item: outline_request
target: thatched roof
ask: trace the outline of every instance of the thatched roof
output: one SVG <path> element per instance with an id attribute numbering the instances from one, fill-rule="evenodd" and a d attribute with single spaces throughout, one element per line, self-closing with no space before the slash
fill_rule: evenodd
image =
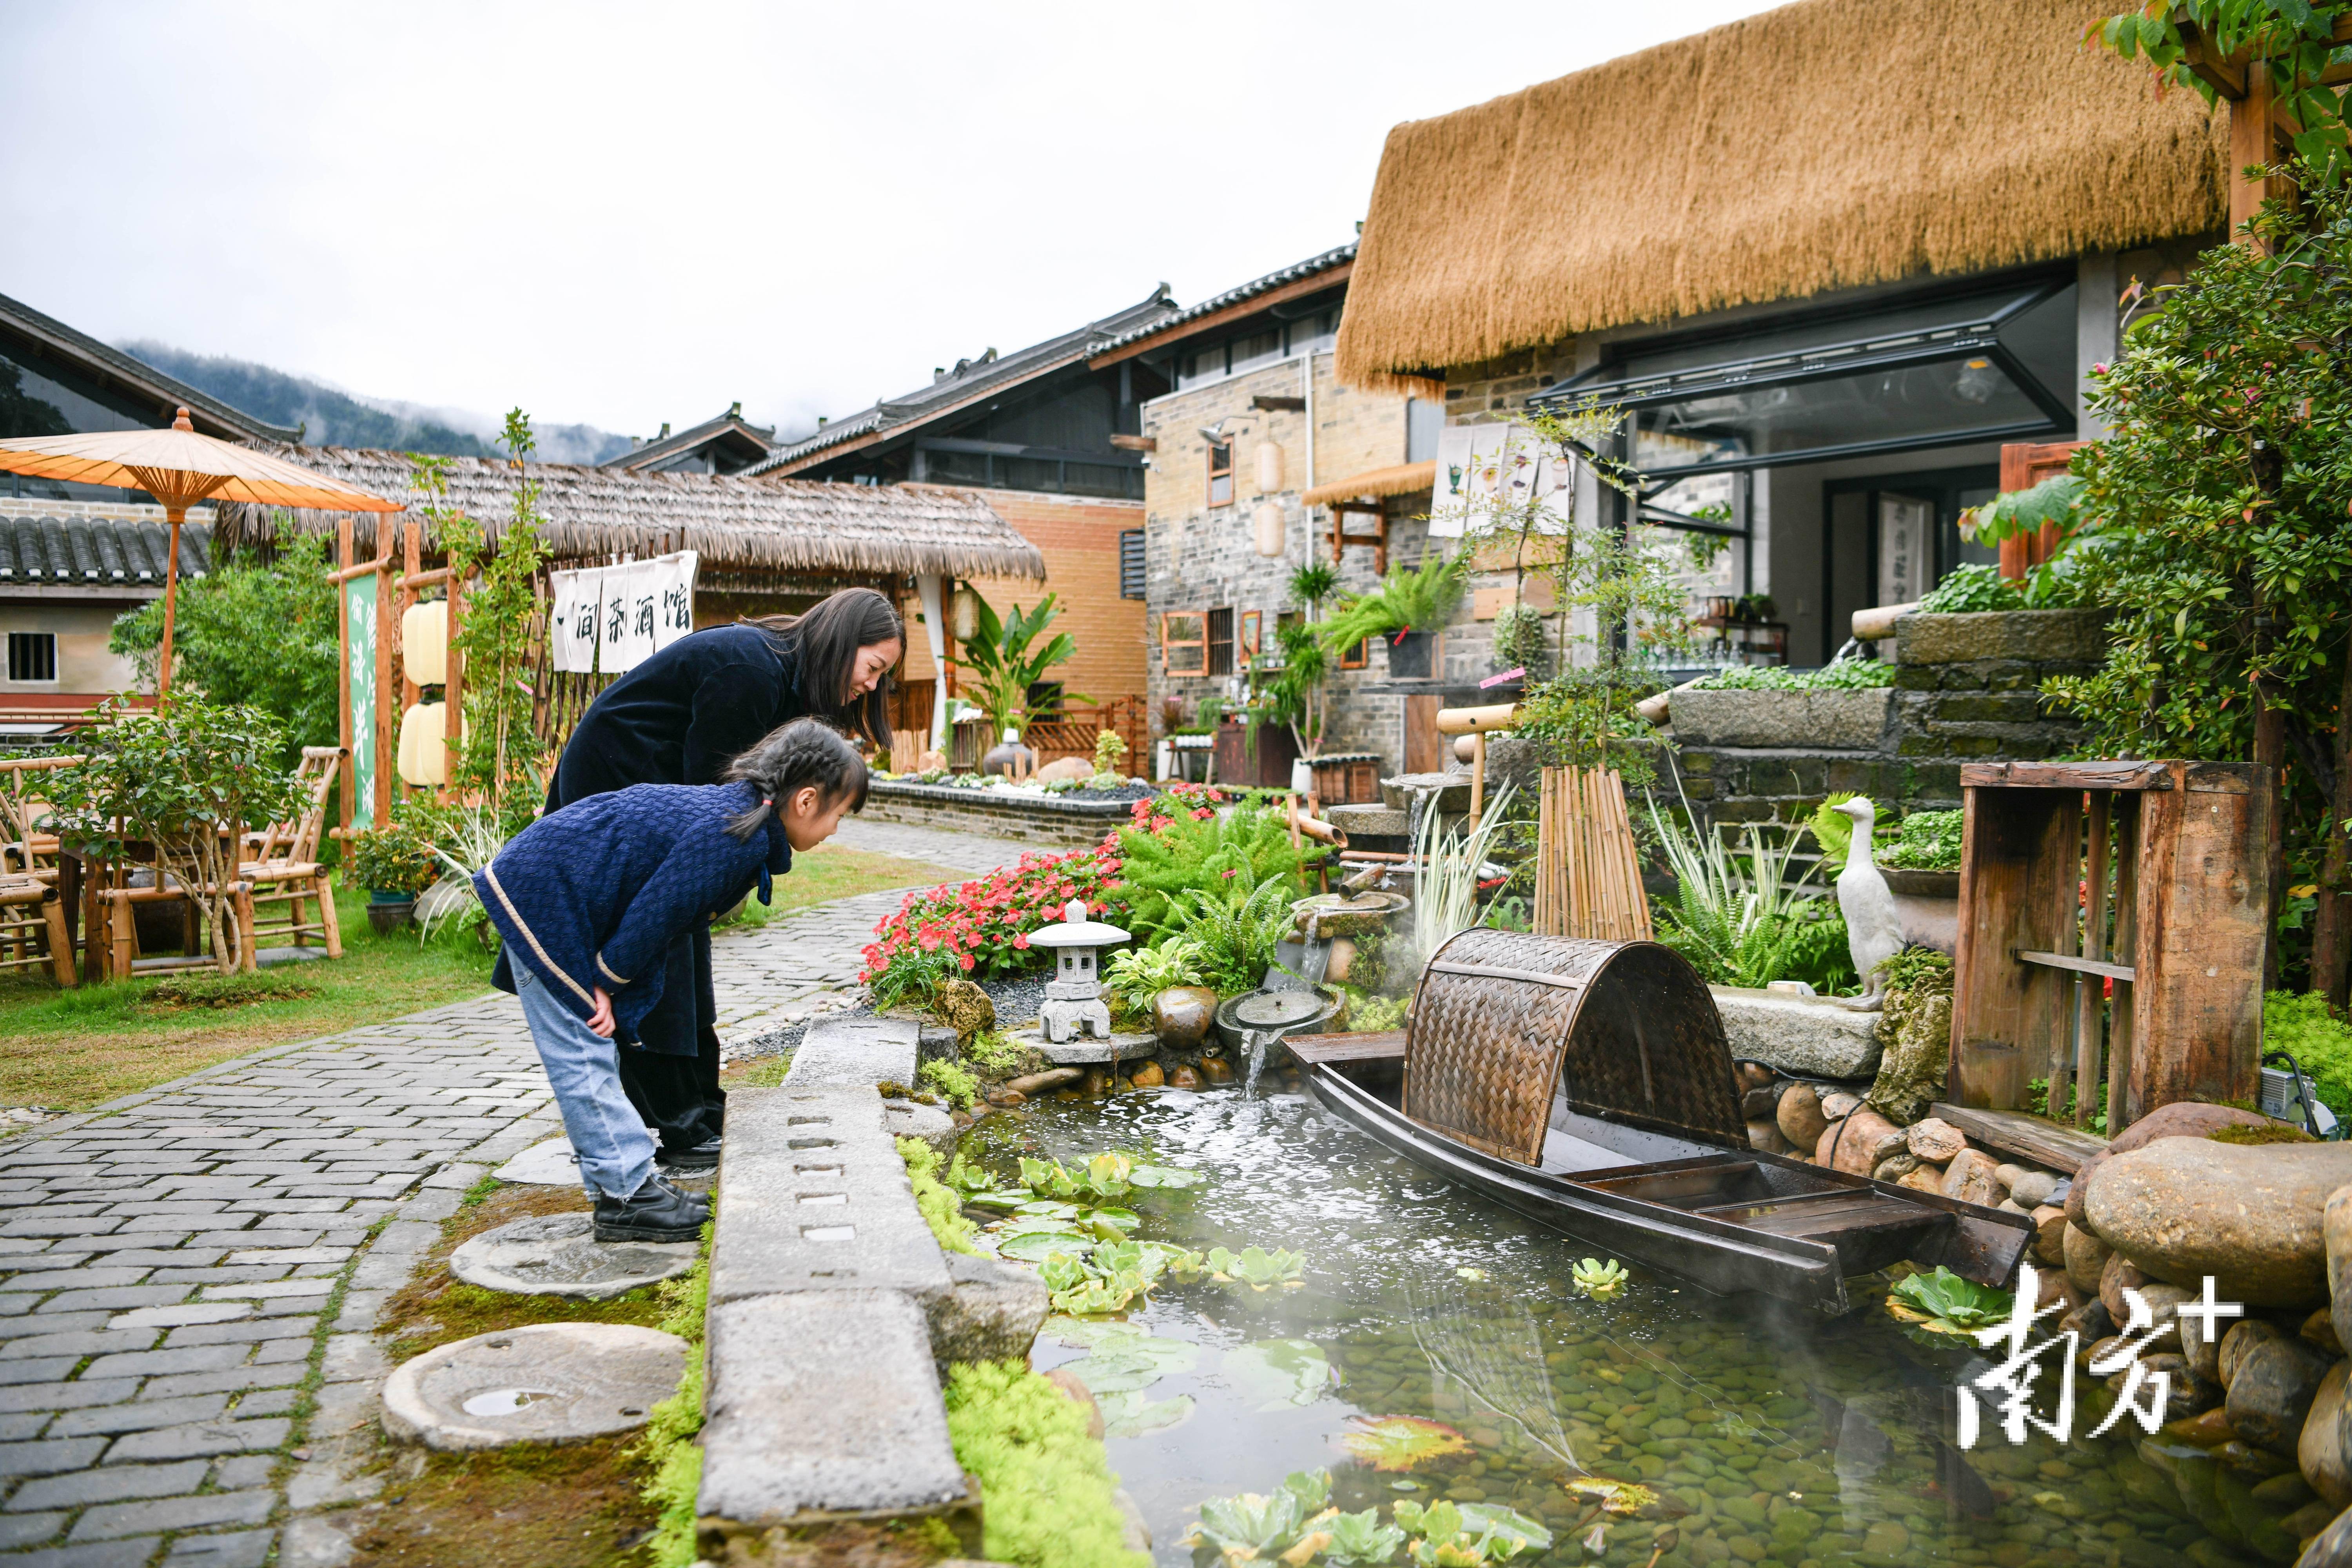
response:
<path id="1" fill-rule="evenodd" d="M 705 570 L 737 573 L 856 573 L 1045 579 L 1043 557 L 1035 546 L 972 492 L 954 489 L 888 487 L 691 474 L 634 473 L 614 468 L 532 463 L 524 471 L 541 487 L 539 508 L 549 520 L 545 534 L 559 562 L 693 549 Z M 377 450 L 307 447 L 272 448 L 288 459 L 383 496 L 410 498 L 411 510 L 385 515 L 397 526 L 415 512 L 414 465 L 406 454 Z M 482 458 L 447 459 L 448 501 L 485 526 L 494 542 L 509 517 L 518 474 L 506 463 Z M 227 506 L 224 537 L 229 543 L 268 532 L 261 509 Z M 291 513 L 300 531 L 331 531 L 337 513 Z M 358 550 L 366 554 L 375 550 L 373 520 L 361 514 L 354 524 Z"/>
<path id="2" fill-rule="evenodd" d="M 1305 506 L 1331 505 L 1366 497 L 1389 499 L 1433 489 L 1436 464 L 1433 459 L 1365 471 L 1339 480 L 1328 482 L 1305 491 L 1301 499 Z"/>
<path id="3" fill-rule="evenodd" d="M 1415 390 L 1413 380 L 1593 330 L 1936 273 L 1961 274 L 2217 229 L 2226 221 L 2225 134 L 2193 92 L 2153 96 L 2147 69 L 2081 46 L 2084 23 L 2115 8 L 2110 0 L 1805 0 L 1437 118 L 1397 125 L 1384 147 L 1336 351 L 1340 379 L 1357 386 Z"/>

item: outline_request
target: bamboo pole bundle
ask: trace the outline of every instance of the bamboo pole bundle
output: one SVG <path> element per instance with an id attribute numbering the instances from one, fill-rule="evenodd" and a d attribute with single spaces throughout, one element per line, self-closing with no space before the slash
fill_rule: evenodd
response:
<path id="1" fill-rule="evenodd" d="M 1653 931 L 1620 774 L 1614 770 L 1545 768 L 1539 784 L 1538 866 L 1534 925 L 1539 934 L 1622 941 L 1652 940 Z"/>

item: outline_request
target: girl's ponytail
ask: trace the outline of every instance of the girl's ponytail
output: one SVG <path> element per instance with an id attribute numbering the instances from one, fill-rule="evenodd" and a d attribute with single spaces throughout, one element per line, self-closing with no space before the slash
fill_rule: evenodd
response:
<path id="1" fill-rule="evenodd" d="M 801 789 L 814 786 L 826 806 L 847 797 L 852 812 L 862 810 L 867 792 L 868 770 L 859 752 L 841 733 L 816 720 L 804 717 L 780 727 L 732 760 L 719 778 L 721 783 L 749 782 L 758 789 L 761 798 L 755 805 L 730 819 L 725 829 L 739 841 L 747 840 L 775 816 L 782 804 Z"/>

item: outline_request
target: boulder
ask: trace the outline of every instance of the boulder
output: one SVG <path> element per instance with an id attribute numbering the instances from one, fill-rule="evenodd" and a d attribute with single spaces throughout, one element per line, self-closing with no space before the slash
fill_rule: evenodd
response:
<path id="1" fill-rule="evenodd" d="M 1881 1058 L 1877 1014 L 1859 1013 L 1840 1006 L 1832 998 L 1801 996 L 1751 988 L 1710 986 L 1731 1057 L 1766 1063 L 1790 1073 L 1842 1079 L 1874 1074 Z"/>
<path id="2" fill-rule="evenodd" d="M 2010 1185 L 2011 1196 L 2022 1207 L 2034 1210 L 2048 1205 L 2058 1183 L 2058 1178 L 2052 1173 L 2027 1169 Z"/>
<path id="3" fill-rule="evenodd" d="M 2352 1471 L 2343 1442 L 2342 1420 L 2347 1384 L 2347 1363 L 2339 1362 L 2328 1370 L 2315 1393 L 2298 1441 L 2296 1457 L 2301 1475 L 2323 1500 L 2338 1509 L 2352 1505 Z"/>
<path id="4" fill-rule="evenodd" d="M 1897 1184 L 1921 1191 L 1941 1194 L 1943 1172 L 1935 1166 L 1923 1166 L 1901 1177 Z"/>
<path id="5" fill-rule="evenodd" d="M 1976 1150 L 1964 1150 L 1951 1161 L 1946 1171 L 1942 1190 L 1944 1196 L 1991 1207 L 1998 1200 L 1994 1174 L 1996 1163 L 1990 1156 Z"/>
<path id="6" fill-rule="evenodd" d="M 2352 1348 L 2352 1186 L 2332 1193 L 2322 1214 L 2332 1318 L 2338 1344 Z"/>
<path id="7" fill-rule="evenodd" d="M 1164 1086 L 1166 1080 L 1164 1071 L 1156 1061 L 1147 1060 L 1134 1067 L 1130 1075 L 1130 1081 L 1136 1089 L 1156 1089 Z"/>
<path id="8" fill-rule="evenodd" d="M 1872 1180 L 1891 1183 L 1899 1182 L 1903 1177 L 1920 1168 L 1922 1162 L 1915 1155 L 1905 1150 L 1885 1158 L 1872 1173 Z"/>
<path id="9" fill-rule="evenodd" d="M 1203 986 L 1181 986 L 1164 989 L 1153 999 L 1152 1010 L 1156 1037 L 1162 1048 L 1181 1051 L 1197 1050 L 1208 1037 L 1219 999 L 1214 989 Z"/>
<path id="10" fill-rule="evenodd" d="M 2298 1440 L 2318 1389 L 2331 1364 L 2327 1359 L 2299 1340 L 2282 1336 L 2255 1344 L 2239 1361 L 2229 1382 L 2226 1408 L 2231 1426 L 2248 1443 L 2275 1454 L 2296 1455 Z"/>
<path id="11" fill-rule="evenodd" d="M 1816 1146 L 1816 1162 L 1858 1175 L 1867 1175 L 1880 1162 L 1905 1147 L 1902 1131 L 1874 1110 L 1859 1108 L 1843 1119 L 1828 1125 Z"/>
<path id="12" fill-rule="evenodd" d="M 2113 1334 L 2116 1327 L 2107 1315 L 2104 1305 L 2094 1294 L 2084 1298 L 2071 1310 L 2059 1320 L 2060 1330 L 2076 1334 L 2078 1344 L 2094 1343 Z"/>
<path id="13" fill-rule="evenodd" d="M 1749 1119 L 1746 1123 L 1750 1148 L 1771 1153 L 1788 1153 L 1792 1146 L 1784 1136 L 1776 1121 L 1767 1119 Z"/>
<path id="14" fill-rule="evenodd" d="M 1041 784 L 1067 783 L 1082 783 L 1093 776 L 1094 769 L 1090 759 L 1072 756 L 1059 759 L 1042 767 L 1034 775 L 1034 782 Z"/>
<path id="15" fill-rule="evenodd" d="M 933 1353 L 944 1378 L 946 1367 L 958 1363 L 1025 1359 L 1049 1309 L 1048 1290 L 1035 1271 L 1007 1260 L 949 1252 L 944 1256 L 952 1289 L 926 1304 Z"/>
<path id="16" fill-rule="evenodd" d="M 1775 1115 L 1780 1131 L 1791 1144 L 1801 1149 L 1813 1149 L 1818 1143 L 1828 1121 L 1822 1112 L 1819 1093 L 1811 1084 L 1794 1083 L 1779 1096 Z"/>
<path id="17" fill-rule="evenodd" d="M 2064 1268 L 2063 1235 L 2066 1227 L 2063 1208 L 2045 1205 L 2030 1211 L 2037 1231 L 2032 1248 L 2033 1259 L 2048 1267 Z M 2077 1287 L 2088 1289 L 2096 1289 L 2095 1280 L 2087 1287 Z"/>
<path id="18" fill-rule="evenodd" d="M 2064 1226 L 2062 1241 L 2063 1262 L 2070 1277 L 2080 1288 L 2095 1292 L 2100 1289 L 2102 1274 L 2112 1250 L 2094 1234 L 2078 1226 L 2070 1220 Z"/>
<path id="19" fill-rule="evenodd" d="M 2346 1568 L 2352 1563 L 2352 1510 L 2341 1513 L 2308 1542 L 2300 1557 L 2295 1560 L 2295 1568 Z"/>
<path id="20" fill-rule="evenodd" d="M 2077 1170 L 2067 1203 L 2069 1222 L 2087 1229 L 2084 1205 L 2094 1176 L 2109 1158 L 2144 1147 L 2160 1139 L 2181 1137 L 2202 1138 L 2219 1128 L 2234 1125 L 2271 1125 L 2270 1118 L 2231 1108 L 2182 1100 L 2158 1108 L 2113 1138 L 2103 1152 L 2095 1155 Z"/>
<path id="21" fill-rule="evenodd" d="M 1966 1139 L 1959 1130 L 1939 1118 L 1929 1117 L 1915 1123 L 1906 1130 L 1907 1145 L 1911 1152 L 1927 1163 L 1948 1163 L 1969 1147 Z"/>
<path id="22" fill-rule="evenodd" d="M 2084 1209 L 2090 1228 L 2152 1277 L 2191 1287 L 2212 1275 L 2220 1298 L 2253 1306 L 2308 1308 L 2328 1300 L 2324 1222 L 2327 1197 L 2352 1179 L 2352 1143 L 2236 1145 L 2175 1136 L 2106 1158 L 2093 1182 Z"/>
<path id="23" fill-rule="evenodd" d="M 2340 1358 L 2347 1353 L 2334 1322 L 2331 1308 L 2316 1309 L 2308 1316 L 2299 1331 L 2302 1339 L 2325 1355 Z"/>
<path id="24" fill-rule="evenodd" d="M 1200 1072 L 1191 1065 L 1181 1064 L 1168 1070 L 1167 1079 L 1169 1087 L 1190 1090 L 1197 1090 L 1204 1088 L 1204 1081 Z"/>

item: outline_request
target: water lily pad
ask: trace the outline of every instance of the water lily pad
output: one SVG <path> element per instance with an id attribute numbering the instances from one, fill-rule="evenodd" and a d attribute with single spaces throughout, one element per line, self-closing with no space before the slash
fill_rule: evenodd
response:
<path id="1" fill-rule="evenodd" d="M 1195 1402 L 1191 1395 L 1181 1394 L 1161 1401 L 1150 1401 L 1139 1390 L 1097 1395 L 1097 1403 L 1104 1420 L 1107 1437 L 1133 1437 L 1179 1426 L 1194 1413 Z"/>
<path id="2" fill-rule="evenodd" d="M 1129 1173 L 1128 1179 L 1132 1185 L 1142 1188 L 1181 1189 L 1200 1185 L 1205 1179 L 1200 1172 L 1152 1164 L 1136 1164 Z"/>
<path id="3" fill-rule="evenodd" d="M 1469 1441 L 1457 1430 L 1433 1420 L 1407 1415 L 1377 1418 L 1357 1417 L 1360 1428 L 1344 1435 L 1340 1445 L 1350 1454 L 1377 1471 L 1403 1473 L 1433 1459 L 1468 1450 Z"/>
<path id="4" fill-rule="evenodd" d="M 1042 1263 L 1050 1253 L 1082 1254 L 1090 1249 L 1091 1244 L 1080 1237 L 1047 1231 L 1028 1231 L 1011 1236 L 1002 1242 L 998 1249 L 1000 1256 L 1030 1263 Z"/>
<path id="5" fill-rule="evenodd" d="M 1032 1201 L 1031 1194 L 1024 1189 L 1014 1188 L 1000 1190 L 987 1190 L 965 1194 L 961 1201 L 968 1205 L 991 1208 L 1015 1209 Z"/>
<path id="6" fill-rule="evenodd" d="M 1008 1237 L 1029 1234 L 1045 1234 L 1069 1237 L 1082 1237 L 1087 1233 L 1073 1220 L 1044 1215 L 1019 1215 L 1005 1222 L 1000 1234 Z"/>
<path id="7" fill-rule="evenodd" d="M 1330 1382 L 1330 1365 L 1322 1349 L 1304 1340 L 1268 1340 L 1244 1345 L 1227 1352 L 1222 1364 L 1225 1374 L 1248 1396 L 1263 1401 L 1259 1409 L 1272 1411 L 1289 1405 L 1307 1405 L 1322 1395 Z"/>
<path id="8" fill-rule="evenodd" d="M 1020 1203 L 1014 1211 L 1019 1215 L 1046 1216 L 1075 1221 L 1081 1212 L 1077 1205 L 1069 1202 L 1054 1200 L 1032 1200 Z"/>

